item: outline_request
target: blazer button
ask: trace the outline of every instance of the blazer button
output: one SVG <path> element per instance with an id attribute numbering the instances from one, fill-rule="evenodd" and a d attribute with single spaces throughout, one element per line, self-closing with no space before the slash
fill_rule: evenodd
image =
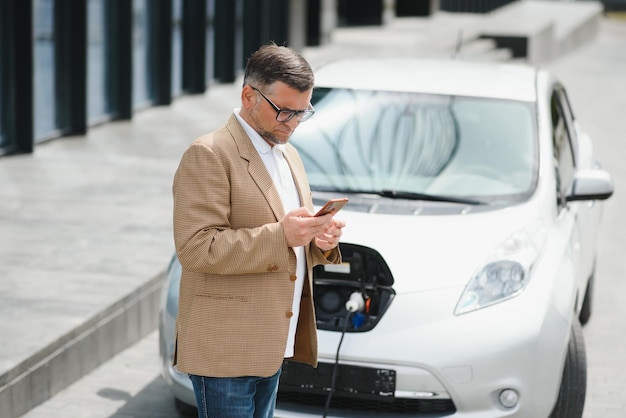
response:
<path id="1" fill-rule="evenodd" d="M 289 311 L 291 312 L 287 312 L 286 315 L 287 318 L 291 318 L 293 316 L 293 312 Z"/>
<path id="2" fill-rule="evenodd" d="M 295 281 L 297 280 L 297 276 L 295 275 L 291 275 L 290 277 L 290 281 L 294 282 Z"/>

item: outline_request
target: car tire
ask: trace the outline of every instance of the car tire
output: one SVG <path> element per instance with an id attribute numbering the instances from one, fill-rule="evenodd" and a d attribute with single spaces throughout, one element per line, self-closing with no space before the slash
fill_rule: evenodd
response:
<path id="1" fill-rule="evenodd" d="M 196 407 L 188 404 L 184 402 L 177 398 L 175 398 L 175 405 L 176 409 L 181 416 L 186 417 L 196 417 L 198 416 L 198 412 Z"/>
<path id="2" fill-rule="evenodd" d="M 580 324 L 584 326 L 588 323 L 591 316 L 592 310 L 592 303 L 594 284 L 595 273 L 592 272 L 587 284 L 585 296 L 582 305 L 581 310 L 579 314 L 579 318 Z"/>
<path id="3" fill-rule="evenodd" d="M 555 406 L 549 418 L 582 418 L 586 393 L 587 369 L 585 348 L 581 324 L 577 319 L 574 319 L 563 372 L 558 398 Z"/>

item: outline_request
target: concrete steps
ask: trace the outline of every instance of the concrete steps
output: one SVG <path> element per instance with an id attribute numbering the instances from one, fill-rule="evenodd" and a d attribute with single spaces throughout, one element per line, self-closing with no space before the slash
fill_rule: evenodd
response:
<path id="1" fill-rule="evenodd" d="M 599 25 L 603 10 L 602 4 L 594 1 L 584 2 L 537 0 L 526 0 L 513 3 L 496 10 L 488 14 L 476 30 L 479 38 L 494 40 L 499 48 L 507 48 L 511 50 L 514 58 L 525 58 L 530 64 L 538 64 L 552 60 L 565 54 L 595 38 L 598 32 Z"/>
<path id="2" fill-rule="evenodd" d="M 460 51 L 456 57 L 459 58 L 471 61 L 508 61 L 513 58 L 513 54 L 511 50 L 507 48 L 499 48 L 496 41 L 492 39 L 481 38 L 471 40 L 462 46 Z"/>

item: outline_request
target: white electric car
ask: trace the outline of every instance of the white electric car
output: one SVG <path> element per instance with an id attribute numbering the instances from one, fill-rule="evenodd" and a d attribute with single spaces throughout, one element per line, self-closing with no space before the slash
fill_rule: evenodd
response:
<path id="1" fill-rule="evenodd" d="M 349 60 L 330 64 L 317 71 L 312 103 L 317 114 L 298 128 L 291 141 L 298 149 L 307 169 L 315 203 L 321 206 L 328 198 L 349 197 L 349 204 L 336 215 L 347 222 L 341 244 L 343 264 L 315 267 L 314 278 L 320 361 L 318 368 L 285 361 L 281 378 L 276 417 L 330 417 L 581 418 L 586 392 L 586 361 L 581 326 L 590 319 L 597 241 L 603 201 L 613 193 L 612 179 L 595 161 L 591 141 L 576 121 L 563 85 L 547 72 L 525 65 L 408 59 L 388 60 Z M 195 403 L 190 380 L 171 367 L 180 267 L 174 257 L 167 273 L 160 323 L 160 339 L 163 373 L 181 411 Z"/>

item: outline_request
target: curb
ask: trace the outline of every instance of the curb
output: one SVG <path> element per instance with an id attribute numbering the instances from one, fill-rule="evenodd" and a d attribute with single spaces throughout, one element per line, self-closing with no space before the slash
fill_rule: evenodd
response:
<path id="1" fill-rule="evenodd" d="M 158 313 L 165 270 L 133 292 L 51 344 L 0 377 L 0 416 L 6 418 L 17 418 L 50 398 L 87 374 L 126 348 L 132 345 L 156 329 L 158 325 Z"/>

